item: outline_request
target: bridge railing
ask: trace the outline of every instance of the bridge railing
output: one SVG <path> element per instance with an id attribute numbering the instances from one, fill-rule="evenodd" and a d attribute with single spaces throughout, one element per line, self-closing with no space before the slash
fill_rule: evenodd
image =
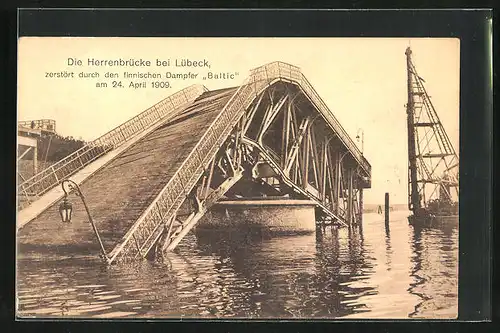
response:
<path id="1" fill-rule="evenodd" d="M 192 85 L 166 98 L 134 117 L 103 135 L 94 141 L 90 142 L 51 166 L 18 185 L 18 195 L 24 194 L 28 197 L 42 195 L 62 181 L 83 168 L 101 156 L 119 146 L 155 124 L 160 120 L 173 114 L 173 111 L 186 104 L 190 103 L 208 89 L 201 85 Z M 21 209 L 29 205 L 29 201 L 20 202 Z"/>
<path id="2" fill-rule="evenodd" d="M 32 129 L 39 129 L 47 131 L 55 132 L 56 130 L 56 124 L 55 120 L 49 119 L 37 119 L 39 120 L 23 121 L 18 121 L 18 126 L 23 128 Z"/>
<path id="3" fill-rule="evenodd" d="M 253 99 L 261 89 L 267 85 L 268 81 L 250 76 L 238 89 L 224 107 L 175 173 L 160 193 L 110 254 L 111 261 L 125 261 L 148 252 L 154 244 L 161 231 L 161 226 L 173 216 L 203 173 L 206 168 L 228 136 Z"/>
<path id="4" fill-rule="evenodd" d="M 282 78 L 299 83 L 302 88 L 307 94 L 318 109 L 332 127 L 342 142 L 365 170 L 369 175 L 371 172 L 371 167 L 357 146 L 349 136 L 325 103 L 318 94 L 307 79 L 300 70 L 300 68 L 283 62 L 275 62 L 256 68 L 251 71 L 251 76 L 253 76 L 257 79 L 269 79 Z"/>

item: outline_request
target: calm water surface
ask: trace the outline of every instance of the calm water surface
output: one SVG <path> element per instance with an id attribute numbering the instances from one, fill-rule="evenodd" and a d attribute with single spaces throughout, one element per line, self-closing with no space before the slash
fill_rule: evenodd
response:
<path id="1" fill-rule="evenodd" d="M 392 212 L 389 228 L 384 227 L 382 215 L 365 214 L 363 229 L 354 230 L 326 228 L 322 233 L 262 240 L 235 233 L 200 235 L 191 234 L 184 239 L 176 252 L 170 254 L 161 262 L 142 262 L 129 266 L 107 267 L 94 257 L 58 257 L 47 255 L 42 258 L 27 253 L 18 258 L 18 314 L 22 317 L 153 318 L 183 317 L 322 318 L 456 318 L 458 297 L 458 231 L 456 222 L 434 228 L 413 228 L 406 220 L 407 212 Z"/>

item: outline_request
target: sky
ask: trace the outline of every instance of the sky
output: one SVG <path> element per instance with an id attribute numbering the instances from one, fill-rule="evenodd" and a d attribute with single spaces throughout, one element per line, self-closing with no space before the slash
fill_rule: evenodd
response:
<path id="1" fill-rule="evenodd" d="M 372 166 L 372 188 L 364 191 L 364 203 L 383 204 L 385 191 L 390 193 L 392 203 L 407 203 L 407 195 L 406 68 L 405 48 L 411 46 L 413 53 L 413 61 L 420 76 L 425 79 L 426 88 L 455 149 L 459 152 L 459 40 L 442 38 L 164 38 L 116 38 L 24 37 L 19 39 L 18 52 L 18 120 L 55 119 L 58 133 L 65 136 L 93 140 L 175 92 L 192 84 L 203 84 L 210 90 L 239 85 L 248 76 L 250 69 L 278 60 L 298 66 L 354 141 L 357 134 L 364 137 L 364 154 Z M 141 72 L 167 73 L 199 73 L 196 79 L 170 79 L 171 88 L 151 88 L 151 79 L 147 80 L 147 88 L 134 89 L 128 87 L 130 80 L 104 78 L 105 72 L 138 72 L 136 67 L 89 67 L 87 58 L 102 59 L 142 59 L 151 61 L 153 66 L 140 68 Z M 166 60 L 185 59 L 207 60 L 211 68 L 155 67 L 156 59 Z M 234 79 L 218 80 L 201 80 L 209 71 L 216 73 L 238 73 Z M 47 77 L 47 73 L 56 73 L 62 71 L 74 72 L 74 78 Z M 90 73 L 99 72 L 100 78 L 78 78 L 80 72 Z M 68 65 L 68 58 L 82 60 L 82 66 Z M 112 80 L 122 81 L 123 88 L 112 88 Z M 97 82 L 108 82 L 108 88 L 96 88 Z"/>

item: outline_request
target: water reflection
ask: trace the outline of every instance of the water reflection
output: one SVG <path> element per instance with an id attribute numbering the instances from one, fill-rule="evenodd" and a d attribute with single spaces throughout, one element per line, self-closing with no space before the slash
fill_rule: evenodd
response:
<path id="1" fill-rule="evenodd" d="M 413 253 L 411 260 L 412 264 L 411 275 L 415 281 L 410 284 L 409 292 L 417 295 L 422 299 L 419 303 L 415 305 L 415 310 L 408 316 L 417 318 L 430 317 L 437 317 L 456 318 L 457 314 L 458 300 L 457 296 L 458 280 L 458 233 L 457 224 L 452 221 L 446 221 L 437 227 L 431 228 L 412 227 L 411 241 Z"/>
<path id="2" fill-rule="evenodd" d="M 380 216 L 375 214 L 365 215 L 363 228 L 322 228 L 316 234 L 263 239 L 257 234 L 233 231 L 221 232 L 200 232 L 190 235 L 182 242 L 177 251 L 156 262 L 143 261 L 127 266 L 106 267 L 98 259 L 90 257 L 65 257 L 58 254 L 34 252 L 20 253 L 18 264 L 18 311 L 22 317 L 168 317 L 281 318 L 390 318 L 455 317 L 457 311 L 458 229 L 452 224 L 430 229 L 420 229 L 407 225 L 405 212 L 393 212 L 389 226 L 385 226 Z"/>

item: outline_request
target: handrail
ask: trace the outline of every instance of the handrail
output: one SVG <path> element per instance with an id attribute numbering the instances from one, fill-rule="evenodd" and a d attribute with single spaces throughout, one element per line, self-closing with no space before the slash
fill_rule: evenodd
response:
<path id="1" fill-rule="evenodd" d="M 34 196 L 39 196 L 58 184 L 61 181 L 65 179 L 92 162 L 104 154 L 114 149 L 138 134 L 149 128 L 165 117 L 172 115 L 173 111 L 184 105 L 192 102 L 204 92 L 207 91 L 206 87 L 199 85 L 192 85 L 162 100 L 131 119 L 120 125 L 93 141 L 88 143 L 82 147 L 59 161 L 48 168 L 43 170 L 20 184 L 18 187 L 18 193 L 27 193 Z"/>

